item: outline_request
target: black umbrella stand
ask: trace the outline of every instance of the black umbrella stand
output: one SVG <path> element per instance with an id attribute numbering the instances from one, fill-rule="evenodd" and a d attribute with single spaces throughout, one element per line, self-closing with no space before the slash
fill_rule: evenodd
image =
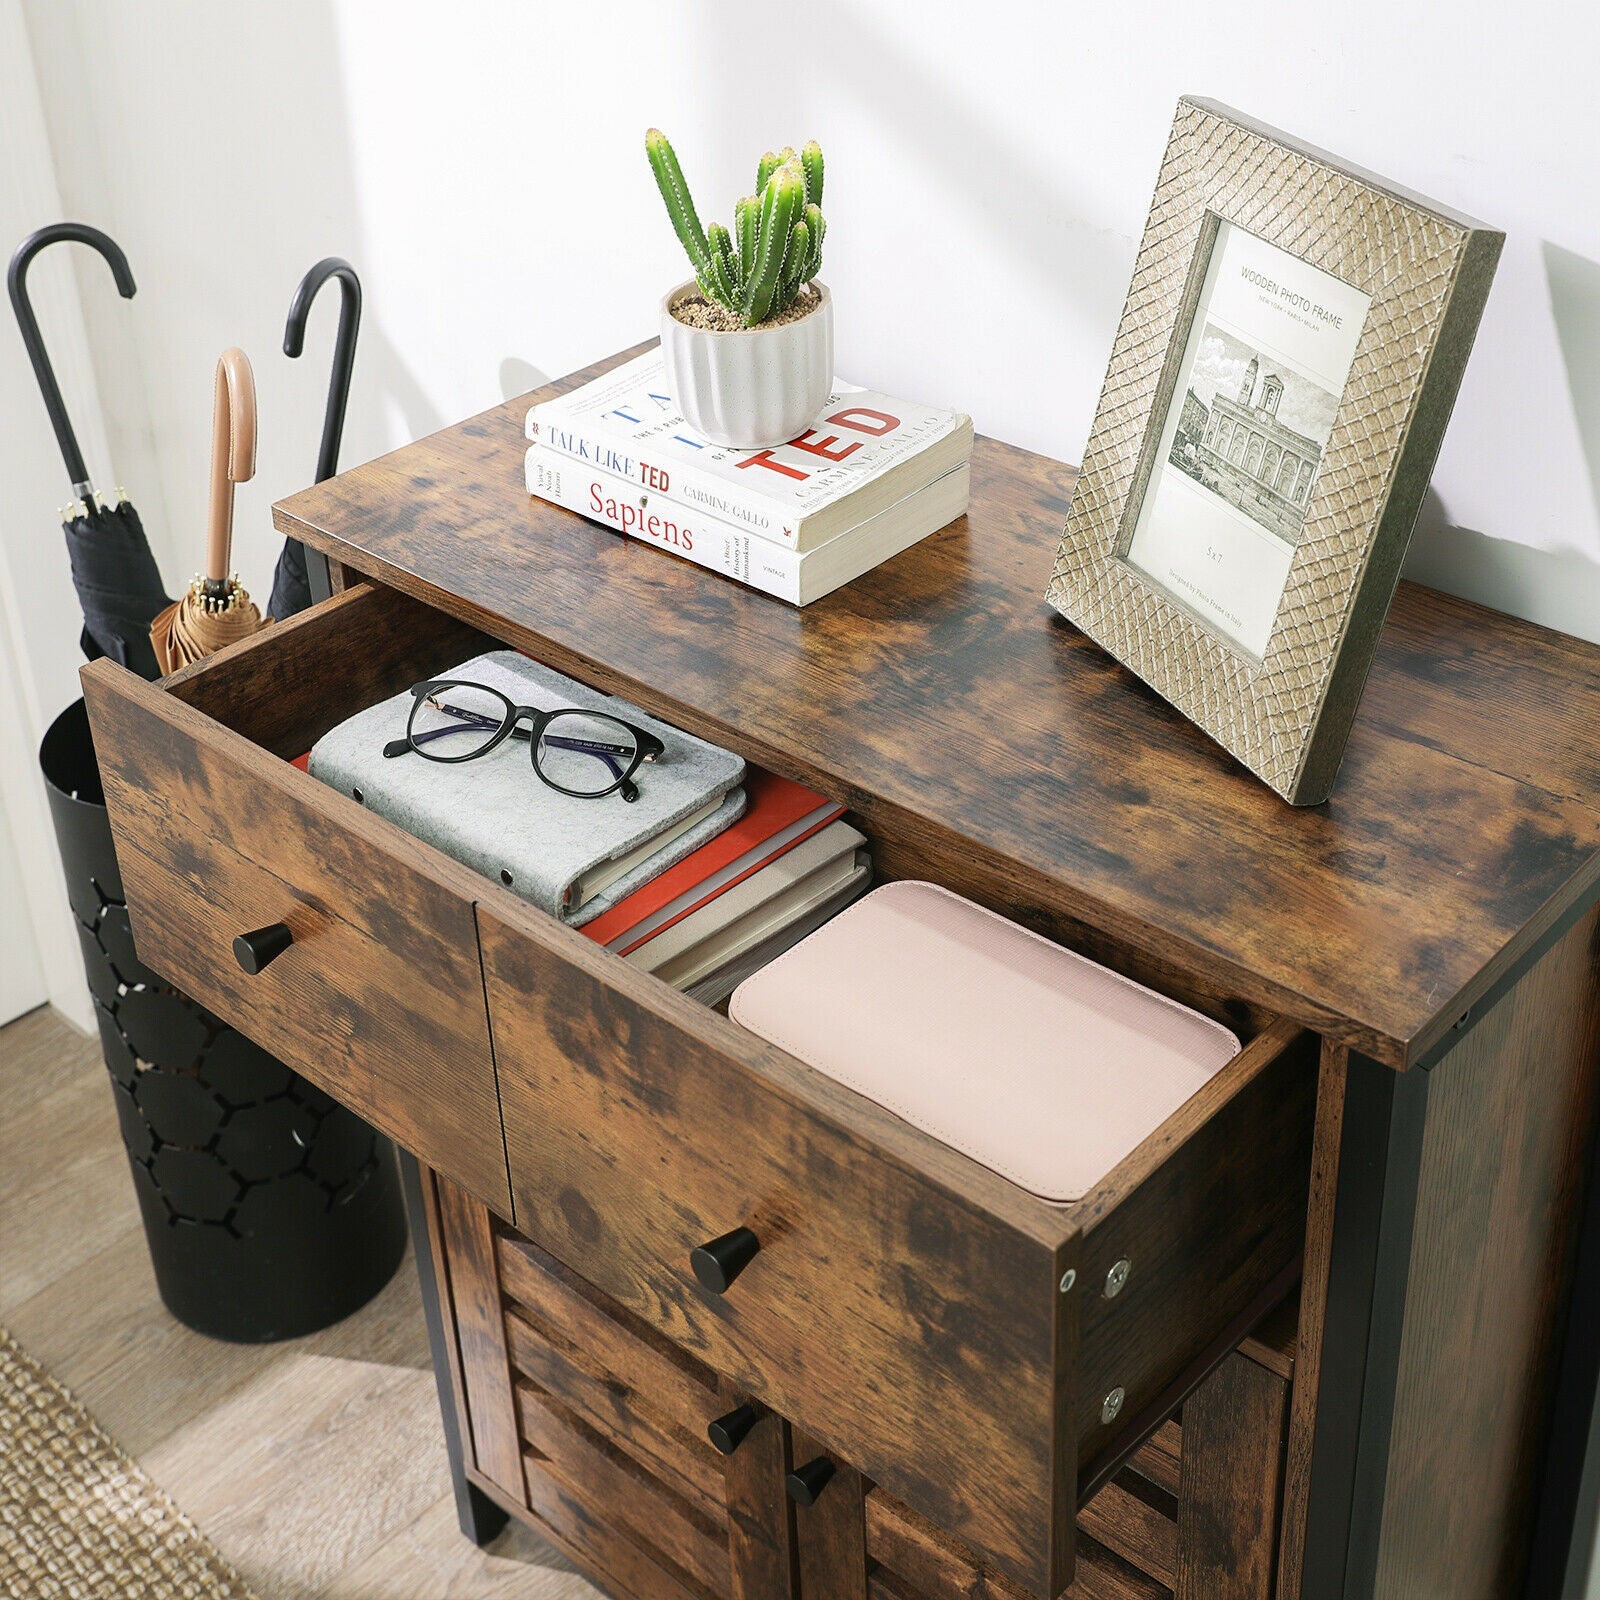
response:
<path id="1" fill-rule="evenodd" d="M 161 1299 L 176 1318 L 202 1334 L 235 1342 L 264 1343 L 310 1333 L 353 1313 L 387 1283 L 403 1258 L 407 1232 L 396 1164 L 389 1141 L 255 1044 L 174 989 L 141 963 L 135 951 L 85 705 L 80 699 L 52 723 L 41 745 L 40 762 L 118 1114 Z"/>
<path id="2" fill-rule="evenodd" d="M 403 1256 L 407 1231 L 394 1154 L 389 1142 L 271 1055 L 166 983 L 138 960 L 85 707 L 80 699 L 52 723 L 40 747 L 40 762 L 96 1015 L 159 1292 L 173 1316 L 201 1333 L 238 1342 L 265 1342 L 313 1332 L 356 1310 L 388 1282 Z M 90 660 L 103 654 L 153 680 L 158 674 L 148 626 L 168 601 L 138 516 L 120 494 L 109 508 L 93 490 L 27 294 L 27 268 L 42 249 L 59 241 L 85 243 L 104 256 L 125 299 L 136 291 L 126 257 L 112 239 L 87 224 L 61 223 L 30 234 L 13 257 L 8 274 L 9 296 L 65 462 L 74 499 L 62 520 L 85 622 L 81 643 Z"/>

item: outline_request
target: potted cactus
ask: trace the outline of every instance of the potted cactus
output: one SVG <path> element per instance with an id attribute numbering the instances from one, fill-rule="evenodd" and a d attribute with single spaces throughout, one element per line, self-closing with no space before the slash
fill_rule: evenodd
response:
<path id="1" fill-rule="evenodd" d="M 816 281 L 825 229 L 822 212 L 823 156 L 816 142 L 761 157 L 755 193 L 736 201 L 733 231 L 716 222 L 703 229 L 675 154 L 665 135 L 653 128 L 646 135 L 647 154 L 674 228 L 696 275 L 667 294 L 661 304 L 661 341 L 669 383 L 689 425 L 710 442 L 741 449 L 767 448 L 803 433 L 826 403 L 833 381 L 832 303 L 827 287 Z"/>

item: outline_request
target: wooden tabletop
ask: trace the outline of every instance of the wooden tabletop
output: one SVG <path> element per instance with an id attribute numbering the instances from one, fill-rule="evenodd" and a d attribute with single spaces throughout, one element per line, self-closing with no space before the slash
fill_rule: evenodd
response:
<path id="1" fill-rule="evenodd" d="M 523 422 L 531 400 L 589 379 L 611 360 L 297 494 L 275 506 L 276 526 L 325 552 L 665 717 L 846 800 L 865 818 L 894 814 L 1004 869 L 1027 897 L 1401 1067 L 1432 1058 L 1462 1019 L 1600 891 L 1600 648 L 1406 583 L 1390 615 L 1332 799 L 1312 810 L 1291 809 L 1042 601 L 1074 479 L 1074 468 L 980 437 L 974 450 L 969 516 L 825 599 L 799 611 L 526 495 Z"/>

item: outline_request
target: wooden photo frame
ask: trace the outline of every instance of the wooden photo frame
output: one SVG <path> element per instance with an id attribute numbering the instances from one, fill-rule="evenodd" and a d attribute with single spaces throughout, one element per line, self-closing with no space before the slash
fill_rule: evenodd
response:
<path id="1" fill-rule="evenodd" d="M 1340 163 L 1211 101 L 1180 100 L 1046 599 L 1294 805 L 1317 804 L 1329 794 L 1488 292 L 1505 235 Z"/>

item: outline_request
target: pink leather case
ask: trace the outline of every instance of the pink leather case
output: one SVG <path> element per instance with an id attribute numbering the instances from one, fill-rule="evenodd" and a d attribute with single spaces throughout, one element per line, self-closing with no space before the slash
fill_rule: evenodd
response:
<path id="1" fill-rule="evenodd" d="M 1079 1199 L 1239 1051 L 1239 1040 L 1221 1025 L 933 884 L 899 880 L 872 892 L 743 983 L 733 994 L 729 1016 L 748 1029 L 1046 1200 L 1066 1205 Z"/>

